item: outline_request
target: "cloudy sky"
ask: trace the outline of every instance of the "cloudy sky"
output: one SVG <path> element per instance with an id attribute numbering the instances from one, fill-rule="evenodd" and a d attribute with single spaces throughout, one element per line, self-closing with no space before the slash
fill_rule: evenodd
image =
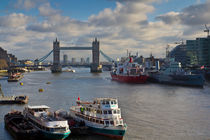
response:
<path id="1" fill-rule="evenodd" d="M 146 57 L 152 52 L 153 55 L 157 57 L 163 57 L 165 54 L 165 48 L 167 44 L 174 46 L 173 42 L 179 42 L 180 40 L 193 39 L 197 37 L 205 37 L 206 33 L 203 32 L 205 23 L 210 26 L 210 0 L 0 0 L 0 46 L 14 54 L 20 59 L 33 59 L 42 57 L 52 50 L 52 44 L 56 37 L 60 40 L 62 46 L 91 46 L 91 43 L 94 37 L 98 37 L 100 41 L 100 48 L 108 55 L 114 58 L 125 56 L 127 49 L 134 54 L 137 52 Z M 65 51 L 60 54 L 68 54 L 69 58 L 74 57 L 86 57 L 91 56 L 91 51 Z"/>

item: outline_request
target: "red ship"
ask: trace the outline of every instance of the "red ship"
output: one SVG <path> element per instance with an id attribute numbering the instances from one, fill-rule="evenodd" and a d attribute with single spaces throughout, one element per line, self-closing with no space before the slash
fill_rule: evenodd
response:
<path id="1" fill-rule="evenodd" d="M 121 63 L 117 64 L 117 66 L 111 73 L 112 80 L 115 80 L 120 82 L 131 83 L 146 83 L 148 77 L 144 72 L 144 68 L 140 65 L 137 63 L 133 62 L 133 58 L 132 57 L 128 57 L 130 58 L 123 63 Z"/>

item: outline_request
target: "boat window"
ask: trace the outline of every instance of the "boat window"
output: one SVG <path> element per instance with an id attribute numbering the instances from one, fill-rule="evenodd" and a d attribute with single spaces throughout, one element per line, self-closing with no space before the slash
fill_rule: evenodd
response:
<path id="1" fill-rule="evenodd" d="M 93 119 L 93 122 L 97 121 L 95 120 L 97 119 Z"/>
<path id="2" fill-rule="evenodd" d="M 115 123 L 112 121 L 110 121 L 110 124 L 113 125 Z"/>
<path id="3" fill-rule="evenodd" d="M 105 105 L 105 101 L 103 101 L 102 104 Z"/>
<path id="4" fill-rule="evenodd" d="M 120 114 L 120 110 L 117 110 L 117 114 Z"/>
<path id="5" fill-rule="evenodd" d="M 104 121 L 100 120 L 100 124 L 104 124 Z"/>
<path id="6" fill-rule="evenodd" d="M 46 127 L 46 130 L 49 131 L 51 131 L 49 130 L 51 129 Z"/>
<path id="7" fill-rule="evenodd" d="M 113 100 L 112 102 L 111 100 L 111 104 L 114 104 Z"/>
<path id="8" fill-rule="evenodd" d="M 92 117 L 91 119 L 90 117 L 90 121 L 93 121 Z"/>
<path id="9" fill-rule="evenodd" d="M 105 124 L 108 125 L 109 125 L 109 121 L 105 121 Z"/>
<path id="10" fill-rule="evenodd" d="M 115 102 L 114 100 L 114 104 L 117 104 L 116 100 Z"/>
<path id="11" fill-rule="evenodd" d="M 100 110 L 97 110 L 97 114 L 100 114 Z"/>
<path id="12" fill-rule="evenodd" d="M 58 128 L 54 128 L 54 131 L 57 132 L 61 132 L 66 131 L 66 128 L 65 127 L 62 127 Z"/>
<path id="13" fill-rule="evenodd" d="M 104 110 L 104 114 L 107 114 L 107 112 L 108 111 Z"/>
<path id="14" fill-rule="evenodd" d="M 110 110 L 107 111 L 109 112 L 107 113 L 112 114 L 112 111 Z"/>
<path id="15" fill-rule="evenodd" d="M 112 113 L 117 114 L 117 111 L 115 110 L 112 111 L 114 112 Z"/>
<path id="16" fill-rule="evenodd" d="M 106 101 L 106 104 L 109 104 L 109 101 Z"/>
<path id="17" fill-rule="evenodd" d="M 99 120 L 96 120 L 96 123 L 99 123 Z"/>

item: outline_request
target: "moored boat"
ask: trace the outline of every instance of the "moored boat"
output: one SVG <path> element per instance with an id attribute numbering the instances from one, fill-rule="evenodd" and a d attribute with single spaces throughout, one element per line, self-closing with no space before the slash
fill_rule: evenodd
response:
<path id="1" fill-rule="evenodd" d="M 84 122 L 84 123 L 88 128 L 89 126 L 90 131 L 96 134 L 102 135 L 110 137 L 119 139 L 123 139 L 123 135 L 124 136 L 127 129 L 127 126 L 123 121 L 121 114 L 120 108 L 118 108 L 118 104 L 117 99 L 113 98 L 95 98 L 93 102 L 86 102 L 80 101 L 80 98 L 77 102 L 77 106 L 72 106 L 70 109 L 70 115 L 76 120 L 80 122 Z"/>
<path id="2" fill-rule="evenodd" d="M 38 106 L 26 106 L 23 112 L 24 117 L 35 127 L 40 131 L 44 138 L 48 139 L 61 140 L 66 138 L 69 136 L 70 132 L 67 120 L 57 117 L 56 116 L 55 114 L 48 111 L 49 107 L 45 105 L 42 105 Z"/>
<path id="3" fill-rule="evenodd" d="M 170 61 L 169 66 L 168 66 L 161 70 L 157 73 L 150 73 L 150 77 L 156 81 L 160 83 L 170 84 L 177 85 L 188 86 L 192 86 L 203 87 L 203 86 L 205 82 L 204 76 L 201 74 L 193 74 L 189 71 L 184 71 L 186 70 L 182 69 L 181 64 L 180 62 L 176 62 L 174 59 L 170 59 Z"/>
<path id="4" fill-rule="evenodd" d="M 22 79 L 23 77 L 24 76 L 20 73 L 10 73 L 8 77 L 8 82 L 16 82 Z"/>
<path id="5" fill-rule="evenodd" d="M 29 97 L 24 95 L 14 96 L 4 96 L 4 94 L 1 88 L 1 83 L 0 85 L 0 95 L 1 93 L 0 100 L 0 104 L 24 104 L 28 103 Z"/>
<path id="6" fill-rule="evenodd" d="M 39 131 L 25 119 L 21 112 L 17 111 L 13 111 L 8 113 L 4 116 L 5 127 L 16 140 L 33 140 L 37 139 L 39 135 Z"/>
<path id="7" fill-rule="evenodd" d="M 28 96 L 22 95 L 18 95 L 20 96 L 1 96 L 0 99 L 0 104 L 27 104 L 28 102 L 28 98 L 29 100 Z"/>
<path id="8" fill-rule="evenodd" d="M 138 64 L 133 62 L 133 58 L 132 57 L 128 57 L 130 58 L 128 59 L 123 63 L 118 63 L 116 68 L 110 73 L 112 78 L 112 80 L 119 81 L 119 82 L 132 83 L 146 83 L 148 77 L 144 72 L 144 71 L 143 67 Z"/>

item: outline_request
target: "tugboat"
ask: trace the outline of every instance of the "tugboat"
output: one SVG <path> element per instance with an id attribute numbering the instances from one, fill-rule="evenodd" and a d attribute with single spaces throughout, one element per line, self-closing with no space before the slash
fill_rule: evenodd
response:
<path id="1" fill-rule="evenodd" d="M 127 124 L 123 123 L 123 119 L 121 117 L 120 107 L 119 109 L 117 99 L 113 98 L 95 98 L 93 102 L 88 102 L 80 101 L 80 99 L 78 96 L 77 105 L 78 106 L 72 106 L 70 109 L 70 114 L 72 118 L 79 122 L 84 122 L 84 123 L 88 128 L 89 126 L 89 130 L 93 133 L 110 137 L 119 139 L 123 139 L 123 137 L 127 129 Z"/>
<path id="2" fill-rule="evenodd" d="M 150 78 L 151 78 L 155 81 L 159 82 L 160 83 L 172 84 L 176 85 L 191 86 L 203 87 L 203 86 L 205 82 L 204 76 L 201 74 L 193 74 L 190 72 L 188 72 L 183 69 L 182 70 L 181 64 L 180 62 L 176 62 L 173 58 L 171 58 L 169 64 L 169 66 L 162 69 L 157 73 L 150 73 Z"/>
<path id="3" fill-rule="evenodd" d="M 10 73 L 8 77 L 8 82 L 16 82 L 23 78 L 23 75 L 20 73 Z"/>
<path id="4" fill-rule="evenodd" d="M 146 83 L 148 76 L 144 73 L 144 69 L 137 63 L 135 63 L 134 64 L 133 59 L 132 57 L 128 57 L 130 58 L 123 63 L 118 63 L 116 68 L 110 73 L 113 81 L 114 80 L 121 82 L 130 83 Z"/>
<path id="5" fill-rule="evenodd" d="M 40 131 L 43 136 L 43 138 L 50 139 L 58 140 L 62 140 L 68 137 L 70 133 L 69 126 L 67 120 L 65 120 L 56 116 L 55 114 L 48 111 L 49 107 L 45 105 L 41 105 L 39 106 L 31 106 L 25 107 L 24 111 L 23 112 L 24 117 L 36 128 Z"/>
<path id="6" fill-rule="evenodd" d="M 21 112 L 17 111 L 14 111 L 10 112 L 4 116 L 5 127 L 16 140 L 33 140 L 37 139 L 39 135 L 39 131 L 25 119 Z"/>
<path id="7" fill-rule="evenodd" d="M 27 104 L 29 99 L 28 96 L 23 95 L 15 96 L 4 96 L 4 92 L 3 94 L 1 87 L 1 83 L 0 86 L 0 95 L 1 93 L 0 100 L 0 104 Z"/>

